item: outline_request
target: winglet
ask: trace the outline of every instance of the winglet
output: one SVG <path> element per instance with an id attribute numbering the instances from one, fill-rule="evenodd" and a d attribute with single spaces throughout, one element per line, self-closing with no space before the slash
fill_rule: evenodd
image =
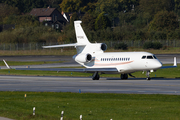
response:
<path id="1" fill-rule="evenodd" d="M 3 61 L 8 69 L 11 69 L 11 67 L 7 64 L 5 60 L 3 58 Z"/>
<path id="2" fill-rule="evenodd" d="M 175 56 L 174 58 L 174 65 L 172 66 L 177 66 L 177 61 Z"/>
<path id="3" fill-rule="evenodd" d="M 175 56 L 174 58 L 174 65 L 172 66 L 163 66 L 159 69 L 171 68 L 173 68 L 177 67 L 177 61 Z"/>

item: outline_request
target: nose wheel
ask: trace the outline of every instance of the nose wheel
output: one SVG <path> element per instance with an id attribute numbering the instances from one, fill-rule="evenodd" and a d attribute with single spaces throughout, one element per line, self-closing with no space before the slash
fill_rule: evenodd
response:
<path id="1" fill-rule="evenodd" d="M 150 80 L 151 80 L 150 76 L 148 75 L 150 75 L 150 71 L 147 71 L 146 74 L 147 78 L 145 79 Z"/>

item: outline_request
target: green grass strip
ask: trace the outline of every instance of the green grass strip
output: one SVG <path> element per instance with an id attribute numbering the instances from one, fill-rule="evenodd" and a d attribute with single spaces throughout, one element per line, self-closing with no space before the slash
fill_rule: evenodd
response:
<path id="1" fill-rule="evenodd" d="M 104 94 L 88 93 L 65 93 L 57 92 L 59 93 L 51 92 L 0 92 L 0 116 L 8 117 L 13 119 L 20 120 L 56 120 L 60 119 L 61 111 L 64 111 L 64 120 L 79 120 L 79 116 L 82 115 L 84 120 L 111 120 L 109 119 L 118 120 L 174 120 L 178 120 L 180 117 L 180 96 L 172 95 L 152 95 L 130 94 L 110 94 L 102 93 Z M 35 116 L 33 116 L 33 107 L 37 107 L 36 108 Z M 25 102 L 24 94 L 27 94 L 26 100 Z"/>
<path id="2" fill-rule="evenodd" d="M 32 61 L 34 62 L 30 61 L 25 61 L 27 62 L 21 61 L 5 61 L 7 62 L 9 66 L 16 66 L 21 65 L 19 66 L 24 65 L 37 65 L 48 64 L 61 63 L 63 62 L 61 61 Z M 3 61 L 0 61 L 0 66 L 5 66 L 5 65 Z"/>

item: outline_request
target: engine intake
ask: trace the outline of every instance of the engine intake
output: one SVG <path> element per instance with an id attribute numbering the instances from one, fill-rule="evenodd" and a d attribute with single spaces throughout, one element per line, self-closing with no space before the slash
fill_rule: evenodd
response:
<path id="1" fill-rule="evenodd" d="M 107 45 L 104 43 L 102 43 L 101 46 L 101 50 L 105 51 L 107 49 Z"/>

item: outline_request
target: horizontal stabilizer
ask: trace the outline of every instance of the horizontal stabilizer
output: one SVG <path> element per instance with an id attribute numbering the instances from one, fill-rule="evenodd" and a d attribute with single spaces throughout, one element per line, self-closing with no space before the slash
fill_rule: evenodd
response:
<path id="1" fill-rule="evenodd" d="M 74 43 L 72 44 L 65 44 L 59 45 L 45 46 L 41 46 L 44 48 L 52 48 L 65 47 L 71 47 L 75 46 L 73 47 L 80 46 L 85 46 L 85 44 L 80 44 Z"/>

